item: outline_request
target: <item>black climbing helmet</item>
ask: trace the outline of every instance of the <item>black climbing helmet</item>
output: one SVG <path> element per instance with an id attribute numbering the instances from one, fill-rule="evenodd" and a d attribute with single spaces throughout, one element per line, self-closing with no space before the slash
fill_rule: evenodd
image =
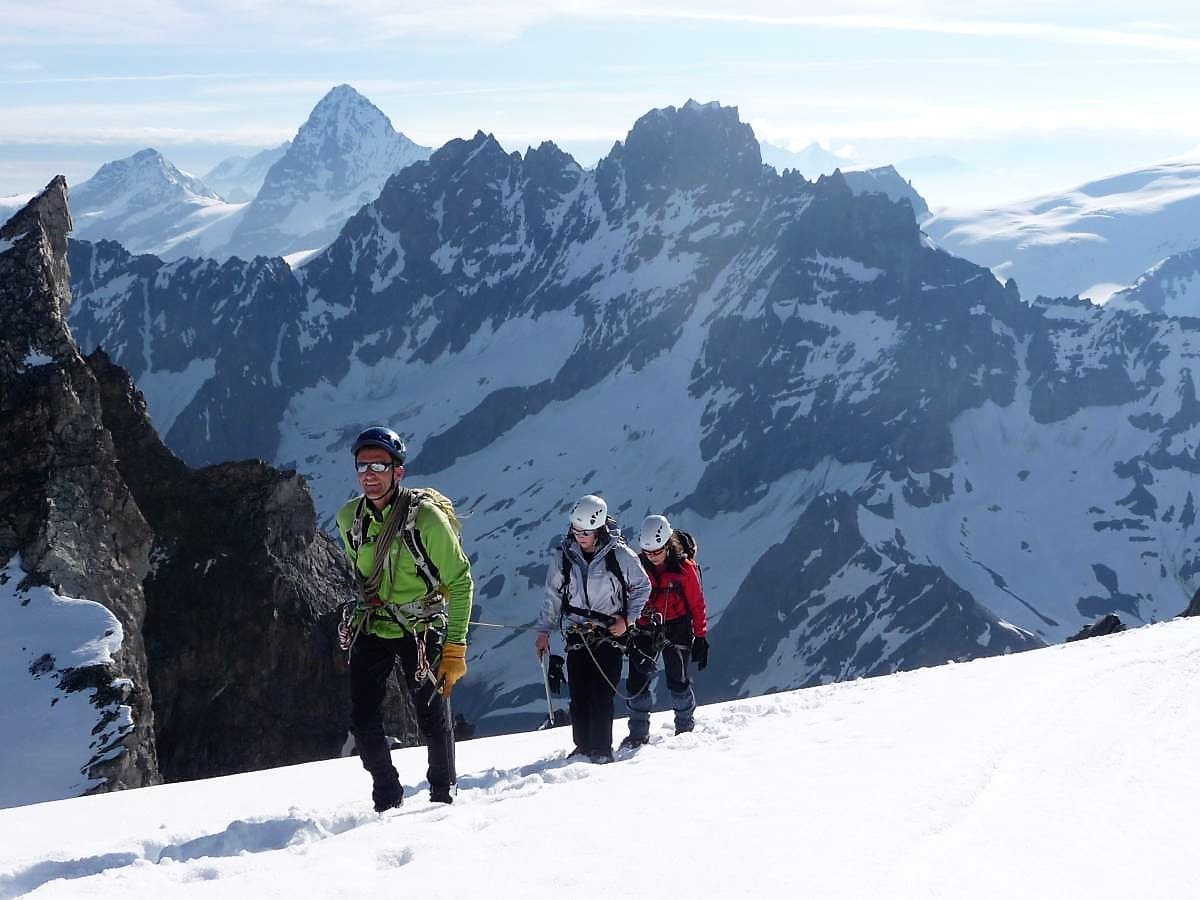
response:
<path id="1" fill-rule="evenodd" d="M 406 451 L 404 442 L 396 432 L 389 428 L 381 426 L 372 426 L 361 432 L 356 439 L 352 448 L 352 455 L 356 456 L 360 450 L 369 447 L 375 447 L 385 450 L 390 454 L 397 465 L 403 465 L 405 461 Z"/>

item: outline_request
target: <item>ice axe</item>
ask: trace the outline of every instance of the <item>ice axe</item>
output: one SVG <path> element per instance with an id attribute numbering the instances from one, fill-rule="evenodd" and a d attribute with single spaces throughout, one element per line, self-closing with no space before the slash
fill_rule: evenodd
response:
<path id="1" fill-rule="evenodd" d="M 542 673 L 548 712 L 546 720 L 537 729 L 542 730 L 566 724 L 565 717 L 556 712 L 553 707 L 551 697 L 551 692 L 549 680 L 548 653 L 544 653 L 539 656 L 539 662 Z"/>

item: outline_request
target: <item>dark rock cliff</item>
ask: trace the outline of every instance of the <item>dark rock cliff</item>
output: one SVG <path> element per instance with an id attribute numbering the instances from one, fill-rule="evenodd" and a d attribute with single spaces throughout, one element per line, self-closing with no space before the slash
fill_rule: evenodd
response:
<path id="1" fill-rule="evenodd" d="M 92 791 L 233 773 L 338 756 L 347 738 L 349 700 L 343 655 L 336 646 L 335 608 L 357 589 L 339 546 L 317 528 L 312 500 L 301 477 L 251 459 L 192 470 L 165 447 L 147 417 L 144 399 L 128 374 L 99 350 L 83 359 L 63 319 L 70 301 L 66 235 L 71 226 L 65 182 L 60 177 L 0 231 L 0 419 L 4 424 L 0 474 L 0 566 L 17 560 L 24 578 L 12 593 L 44 585 L 60 596 L 92 601 L 111 611 L 121 627 L 119 648 L 108 661 L 82 668 L 64 667 L 37 643 L 50 640 L 34 606 L 23 604 L 31 678 L 54 674 L 62 692 L 91 690 L 97 721 L 83 780 Z M 412 712 L 392 693 L 388 731 L 410 742 L 417 737 Z"/>

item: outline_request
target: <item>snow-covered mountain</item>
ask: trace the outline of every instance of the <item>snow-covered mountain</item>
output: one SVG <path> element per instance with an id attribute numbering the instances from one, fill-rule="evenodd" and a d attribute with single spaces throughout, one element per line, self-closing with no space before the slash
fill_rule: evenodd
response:
<path id="1" fill-rule="evenodd" d="M 248 202 L 256 196 L 262 185 L 271 166 L 285 154 L 291 142 L 287 141 L 277 147 L 265 149 L 249 157 L 236 156 L 225 159 L 203 176 L 203 181 L 229 202 L 238 203 Z"/>
<path id="2" fill-rule="evenodd" d="M 811 896 L 829 900 L 962 898 L 1008 900 L 1013 897 L 1166 900 L 1191 897 L 1195 889 L 1193 818 L 1200 796 L 1193 774 L 1193 749 L 1200 740 L 1200 707 L 1194 701 L 1200 670 L 1200 621 L 1190 619 L 1035 652 L 699 708 L 696 732 L 673 737 L 668 715 L 652 718 L 651 744 L 602 767 L 566 758 L 570 731 L 562 728 L 458 743 L 459 788 L 453 806 L 429 804 L 423 779 L 427 763 L 423 747 L 392 754 L 409 794 L 401 808 L 380 817 L 370 810 L 368 778 L 354 758 L 0 811 L 0 895 L 44 898 L 279 897 L 381 896 L 398 891 L 423 896 L 477 898 L 488 896 L 663 897 Z M 594 840 L 562 834 L 568 823 L 583 821 L 590 834 L 635 834 L 639 849 L 615 855 L 598 851 Z M 1104 854 L 1119 845 L 1119 865 Z"/>
<path id="3" fill-rule="evenodd" d="M 792 169 L 812 180 L 822 175 L 828 175 L 839 169 L 843 171 L 859 166 L 854 159 L 841 155 L 814 142 L 798 151 L 792 151 L 766 141 L 759 141 L 763 163 L 771 166 L 781 173 L 786 169 Z"/>
<path id="4" fill-rule="evenodd" d="M 1173 316 L 1200 317 L 1200 246 L 1194 249 L 1169 257 L 1142 275 L 1131 287 L 1114 294 L 1109 303 L 1115 306 L 1126 307 Z"/>
<path id="5" fill-rule="evenodd" d="M 1078 295 L 1102 302 L 1168 257 L 1200 246 L 1200 161 L 1172 161 L 1084 184 L 1072 190 L 985 210 L 948 209 L 922 224 L 925 231 L 945 249 L 992 269 L 1001 278 L 1014 278 L 1025 297 Z"/>
<path id="6" fill-rule="evenodd" d="M 184 255 L 203 255 L 225 241 L 244 206 L 228 203 L 201 181 L 180 171 L 156 150 L 148 148 L 124 159 L 104 164 L 95 175 L 72 190 L 71 201 L 75 222 L 75 235 L 80 239 L 117 241 L 133 254 L 152 253 L 168 259 Z"/>
<path id="7" fill-rule="evenodd" d="M 269 167 L 261 187 L 226 244 L 217 254 L 250 259 L 257 255 L 280 256 L 321 248 L 333 240 L 347 219 L 362 206 L 374 200 L 388 177 L 411 163 L 427 158 L 431 152 L 394 130 L 388 117 L 349 85 L 332 88 L 316 106 L 282 156 Z"/>
<path id="8" fill-rule="evenodd" d="M 213 170 L 214 186 L 181 172 L 152 148 L 103 166 L 94 177 L 74 188 L 71 198 L 78 239 L 116 241 L 133 254 L 150 253 L 167 260 L 196 256 L 224 260 L 231 257 L 280 256 L 315 250 L 329 243 L 352 214 L 376 197 L 388 177 L 411 162 L 428 157 L 430 151 L 394 131 L 386 116 L 347 84 L 333 88 L 313 110 L 292 141 L 250 157 L 228 159 Z"/>
<path id="9" fill-rule="evenodd" d="M 844 171 L 843 175 L 850 189 L 856 194 L 876 192 L 885 194 L 894 201 L 907 200 L 912 208 L 917 221 L 921 222 L 929 217 L 930 211 L 926 202 L 913 186 L 910 180 L 906 179 L 891 165 L 867 169 Z"/>
<path id="10" fill-rule="evenodd" d="M 347 447 L 361 425 L 389 421 L 410 439 L 410 479 L 443 488 L 464 510 L 478 588 L 477 619 L 495 625 L 472 634 L 471 676 L 456 692 L 456 708 L 486 731 L 525 727 L 537 717 L 541 686 L 526 630 L 536 614 L 549 555 L 574 498 L 598 490 L 627 527 L 654 510 L 699 536 L 713 622 L 713 663 L 697 682 L 704 697 L 732 697 L 1061 642 L 1103 612 L 1137 625 L 1179 613 L 1200 583 L 1192 483 L 1200 455 L 1200 411 L 1192 373 L 1200 323 L 1060 301 L 1029 304 L 985 269 L 929 245 L 908 209 L 877 193 L 854 194 L 841 175 L 810 181 L 763 167 L 754 135 L 731 108 L 691 102 L 647 113 L 591 172 L 549 143 L 521 155 L 507 153 L 488 134 L 453 142 L 390 179 L 378 198 L 351 218 L 335 241 L 297 273 L 263 259 L 245 265 L 133 260 L 112 245 L 78 244 L 71 253 L 77 304 L 71 323 L 84 346 L 103 345 L 135 375 L 169 444 L 194 464 L 255 455 L 306 472 L 324 522 L 354 488 Z"/>
<path id="11" fill-rule="evenodd" d="M 908 180 L 891 165 L 863 169 L 852 159 L 834 154 L 814 142 L 800 152 L 789 151 L 761 140 L 760 148 L 764 164 L 770 165 L 781 173 L 786 169 L 792 169 L 811 180 L 823 175 L 830 175 L 839 170 L 854 193 L 884 193 L 896 202 L 903 198 L 908 200 L 918 221 L 924 220 L 930 213 L 928 205 Z"/>

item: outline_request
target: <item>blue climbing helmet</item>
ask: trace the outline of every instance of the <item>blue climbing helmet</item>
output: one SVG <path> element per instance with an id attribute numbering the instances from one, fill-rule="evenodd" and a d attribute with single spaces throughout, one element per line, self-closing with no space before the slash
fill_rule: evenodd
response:
<path id="1" fill-rule="evenodd" d="M 404 442 L 394 430 L 383 426 L 373 426 L 364 430 L 358 435 L 352 447 L 352 455 L 356 456 L 360 450 L 369 447 L 374 447 L 382 449 L 389 453 L 397 465 L 403 465 L 405 461 L 406 451 Z"/>

